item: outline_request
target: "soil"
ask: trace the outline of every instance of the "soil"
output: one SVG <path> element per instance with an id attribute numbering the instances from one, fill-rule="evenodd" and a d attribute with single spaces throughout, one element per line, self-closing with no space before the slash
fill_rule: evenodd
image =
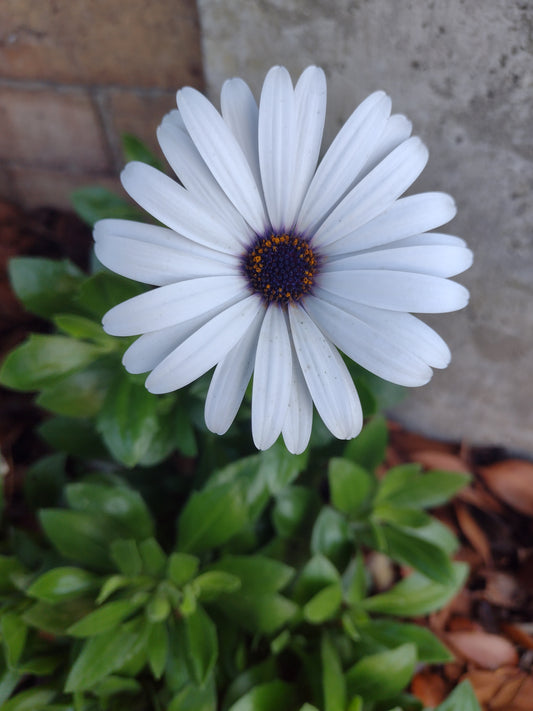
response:
<path id="1" fill-rule="evenodd" d="M 449 664 L 422 668 L 414 677 L 410 690 L 428 706 L 437 706 L 462 679 L 469 678 L 484 711 L 532 711 L 533 700 L 533 462 L 509 457 L 501 448 L 475 448 L 466 443 L 443 443 L 408 431 L 390 421 L 390 443 L 387 454 L 386 467 L 405 462 L 418 462 L 427 468 L 471 472 L 474 480 L 452 502 L 433 512 L 455 532 L 461 542 L 456 558 L 468 562 L 471 571 L 467 585 L 444 609 L 418 621 L 430 628 L 455 654 L 456 660 Z M 71 214 L 47 208 L 27 212 L 0 200 L 0 359 L 31 331 L 47 331 L 45 322 L 25 312 L 10 290 L 7 269 L 8 260 L 13 256 L 26 255 L 60 258 L 67 257 L 83 268 L 87 267 L 91 230 Z M 15 504 L 27 466 L 46 451 L 33 432 L 43 415 L 33 404 L 32 396 L 0 388 L 0 471 L 3 475 L 7 505 Z M 379 589 L 390 585 L 400 572 L 383 556 L 374 553 L 369 561 L 375 587 Z"/>

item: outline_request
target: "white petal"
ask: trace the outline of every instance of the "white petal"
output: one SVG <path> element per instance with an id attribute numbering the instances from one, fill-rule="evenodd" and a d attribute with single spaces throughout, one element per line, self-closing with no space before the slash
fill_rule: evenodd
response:
<path id="1" fill-rule="evenodd" d="M 247 160 L 261 195 L 262 195 L 262 187 L 259 163 L 258 142 L 258 108 L 254 97 L 248 85 L 241 78 L 232 78 L 223 84 L 221 94 L 221 114 L 235 137 Z"/>
<path id="2" fill-rule="evenodd" d="M 103 319 L 104 330 L 111 335 L 122 336 L 136 335 L 157 330 L 183 322 L 200 315 L 219 305 L 230 305 L 243 298 L 249 292 L 241 276 L 213 276 L 184 281 L 163 286 L 130 299 L 116 306 L 106 313 Z"/>
<path id="3" fill-rule="evenodd" d="M 158 245 L 174 249 L 180 253 L 198 257 L 208 260 L 215 260 L 234 267 L 238 260 L 234 255 L 225 253 L 205 246 L 183 236 L 168 228 L 150 224 L 119 219 L 102 219 L 95 224 L 93 235 L 96 242 L 102 242 L 111 237 L 121 237 L 147 243 L 153 245 Z"/>
<path id="4" fill-rule="evenodd" d="M 320 416 L 330 431 L 339 439 L 349 439 L 354 437 L 360 432 L 362 425 L 362 411 L 355 387 L 348 371 L 338 351 L 323 334 L 301 307 L 297 306 L 289 308 L 290 325 L 295 349 L 304 378 L 314 403 Z"/>
<path id="5" fill-rule="evenodd" d="M 280 433 L 288 406 L 292 373 L 292 361 L 291 346 L 286 319 L 282 309 L 274 304 L 268 307 L 261 327 L 258 341 L 255 361 L 252 396 L 252 435 L 255 446 L 259 449 L 267 449 L 274 444 Z"/>
<path id="6" fill-rule="evenodd" d="M 292 364 L 292 382 L 288 407 L 282 429 L 282 433 L 286 447 L 292 454 L 299 454 L 304 451 L 309 442 L 312 427 L 313 411 L 313 402 L 302 373 L 295 353 L 293 353 Z"/>
<path id="7" fill-rule="evenodd" d="M 224 434 L 231 425 L 238 411 L 253 371 L 259 332 L 263 319 L 259 316 L 241 339 L 216 366 L 208 391 L 205 404 L 205 421 L 209 430 L 217 434 Z"/>
<path id="8" fill-rule="evenodd" d="M 428 382 L 432 375 L 432 370 L 423 360 L 412 352 L 407 350 L 375 328 L 351 314 L 319 298 L 309 297 L 305 302 L 305 308 L 311 317 L 336 346 L 358 364 L 380 377 L 397 384 L 407 386 L 419 386 Z"/>
<path id="9" fill-rule="evenodd" d="M 469 268 L 472 264 L 473 256 L 471 251 L 461 246 L 429 245 L 422 245 L 418 246 L 411 246 L 393 247 L 386 249 L 378 249 L 348 256 L 341 257 L 324 265 L 323 271 L 328 272 L 358 269 L 382 269 L 408 271 L 443 277 L 450 277 L 458 274 Z"/>
<path id="10" fill-rule="evenodd" d="M 291 203 L 296 144 L 296 110 L 294 93 L 289 73 L 285 68 L 280 66 L 271 68 L 266 77 L 263 86 L 259 109 L 258 135 L 260 168 L 265 200 L 271 224 L 274 231 L 289 230 L 292 224 L 287 221 L 292 218 L 294 207 Z"/>
<path id="11" fill-rule="evenodd" d="M 317 288 L 315 292 L 317 298 L 326 301 L 351 314 L 381 333 L 384 338 L 388 339 L 400 347 L 417 355 L 426 363 L 433 368 L 446 368 L 451 358 L 450 350 L 444 340 L 430 327 L 412 314 L 375 308 L 355 303 L 347 299 L 329 294 Z"/>
<path id="12" fill-rule="evenodd" d="M 337 255 L 370 248 L 409 237 L 436 228 L 450 221 L 456 215 L 456 208 L 453 199 L 447 194 L 435 192 L 418 194 L 399 199 L 387 210 L 346 237 L 328 245 L 323 252 L 328 255 Z"/>
<path id="13" fill-rule="evenodd" d="M 398 146 L 410 137 L 412 129 L 412 124 L 404 115 L 394 114 L 388 120 L 385 129 L 378 143 L 367 160 L 360 174 L 359 179 L 368 173 L 391 152 Z"/>
<path id="14" fill-rule="evenodd" d="M 145 283 L 159 286 L 186 279 L 205 276 L 238 274 L 238 261 L 232 266 L 216 259 L 208 259 L 203 256 L 179 253 L 176 249 L 152 244 L 138 240 L 112 236 L 108 237 L 95 243 L 95 253 L 101 263 L 111 270 L 128 278 Z"/>
<path id="15" fill-rule="evenodd" d="M 188 132 L 209 169 L 227 196 L 251 227 L 258 233 L 262 233 L 266 226 L 266 218 L 260 193 L 248 162 L 237 140 L 224 120 L 211 103 L 198 91 L 189 87 L 178 91 L 177 98 L 178 107 Z"/>
<path id="16" fill-rule="evenodd" d="M 397 311 L 428 313 L 443 313 L 463 308 L 468 302 L 468 291 L 461 285 L 449 280 L 438 277 L 408 272 L 367 269 L 369 270 L 348 270 L 319 274 L 316 285 L 328 292 L 362 304 Z"/>
<path id="17" fill-rule="evenodd" d="M 293 183 L 291 190 L 291 210 L 287 219 L 287 226 L 293 226 L 315 171 L 320 151 L 326 111 L 327 90 L 325 74 L 321 68 L 310 66 L 302 73 L 295 87 L 296 113 L 296 137 L 295 160 Z"/>
<path id="18" fill-rule="evenodd" d="M 427 163 L 428 151 L 419 138 L 413 137 L 404 142 L 391 153 L 348 193 L 320 227 L 312 238 L 312 244 L 322 247 L 352 235 L 357 229 L 383 212 L 405 191 L 420 174 Z"/>
<path id="19" fill-rule="evenodd" d="M 297 232 L 311 234 L 341 197 L 350 189 L 382 134 L 389 116 L 391 103 L 389 97 L 383 92 L 375 92 L 359 105 L 341 129 L 320 163 L 307 192 L 297 223 Z"/>
<path id="20" fill-rule="evenodd" d="M 218 307 L 202 315 L 179 324 L 145 334 L 141 336 L 125 351 L 122 362 L 128 372 L 136 374 L 144 373 L 153 369 L 188 337 L 195 331 L 202 326 L 211 318 L 221 311 L 225 307 Z"/>
<path id="21" fill-rule="evenodd" d="M 177 232 L 192 240 L 217 250 L 233 254 L 241 252 L 241 245 L 233 230 L 233 226 L 225 223 L 209 212 L 208 207 L 172 179 L 152 167 L 140 162 L 130 162 L 122 171 L 121 180 L 125 189 L 135 201 L 157 219 Z"/>
<path id="22" fill-rule="evenodd" d="M 459 237 L 441 233 L 435 233 L 431 232 L 411 236 L 388 244 L 381 248 L 412 246 L 432 245 L 439 246 L 445 246 L 466 247 L 466 243 L 465 240 Z"/>
<path id="23" fill-rule="evenodd" d="M 196 331 L 184 341 L 153 370 L 146 380 L 146 387 L 151 393 L 160 394 L 176 390 L 190 383 L 202 375 L 224 358 L 227 354 L 253 324 L 263 307 L 261 300 L 253 294 L 225 309 Z"/>
<path id="24" fill-rule="evenodd" d="M 178 110 L 175 110 L 165 116 L 157 131 L 158 141 L 165 156 L 170 165 L 184 186 L 198 199 L 209 206 L 209 210 L 232 227 L 236 236 L 243 245 L 247 243 L 250 230 L 242 217 L 235 208 L 212 175 L 189 135 Z"/>

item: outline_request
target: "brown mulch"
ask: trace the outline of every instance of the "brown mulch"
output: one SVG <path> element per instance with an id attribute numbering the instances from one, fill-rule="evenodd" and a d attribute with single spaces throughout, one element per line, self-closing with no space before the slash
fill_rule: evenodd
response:
<path id="1" fill-rule="evenodd" d="M 533 702 L 533 462 L 509 457 L 499 448 L 472 448 L 466 443 L 442 443 L 405 430 L 395 423 L 390 423 L 390 443 L 387 454 L 387 467 L 406 462 L 418 462 L 427 468 L 472 472 L 474 479 L 450 504 L 437 510 L 436 515 L 455 532 L 461 542 L 456 558 L 468 562 L 471 571 L 467 586 L 442 610 L 418 621 L 429 627 L 455 655 L 455 662 L 421 669 L 412 680 L 411 692 L 429 706 L 437 706 L 462 679 L 470 679 L 484 711 L 532 711 Z M 29 255 L 56 258 L 68 257 L 82 267 L 86 267 L 91 239 L 90 230 L 73 215 L 48 208 L 26 212 L 0 200 L 0 359 L 30 331 L 47 329 L 45 322 L 26 313 L 10 291 L 6 265 L 12 256 Z M 16 465 L 23 469 L 43 453 L 43 446 L 32 433 L 42 414 L 32 405 L 32 397 L 0 388 L 0 451 L 5 459 L 3 467 L 12 473 Z M 369 562 L 376 587 L 386 587 L 394 580 L 395 570 L 379 555 Z"/>
<path id="2" fill-rule="evenodd" d="M 405 430 L 391 422 L 391 443 L 388 451 L 387 466 L 417 461 L 427 468 L 469 472 L 473 474 L 472 483 L 460 492 L 450 504 L 434 511 L 438 518 L 452 529 L 462 543 L 455 558 L 469 563 L 470 574 L 466 587 L 445 608 L 418 622 L 428 626 L 455 655 L 455 662 L 435 667 L 427 667 L 417 673 L 412 682 L 411 691 L 430 707 L 442 702 L 457 683 L 465 679 L 469 680 L 484 711 L 532 711 L 533 700 L 533 462 L 509 457 L 500 449 L 472 448 L 465 444 L 449 444 L 429 439 Z"/>

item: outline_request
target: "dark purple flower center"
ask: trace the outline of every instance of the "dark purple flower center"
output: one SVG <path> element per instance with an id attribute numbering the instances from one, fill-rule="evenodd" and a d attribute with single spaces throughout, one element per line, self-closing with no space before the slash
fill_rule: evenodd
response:
<path id="1" fill-rule="evenodd" d="M 292 234 L 271 234 L 256 239 L 242 259 L 243 271 L 253 292 L 261 295 L 266 302 L 277 302 L 283 304 L 297 301 L 311 290 L 319 261 L 317 256 L 309 245 L 308 241 L 299 236 Z"/>

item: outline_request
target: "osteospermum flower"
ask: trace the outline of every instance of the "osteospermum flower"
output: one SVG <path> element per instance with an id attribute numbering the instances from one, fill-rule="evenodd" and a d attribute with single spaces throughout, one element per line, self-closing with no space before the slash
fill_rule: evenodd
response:
<path id="1" fill-rule="evenodd" d="M 363 427 L 359 397 L 338 348 L 363 367 L 392 383 L 415 387 L 429 382 L 433 368 L 444 368 L 451 358 L 447 345 L 432 329 L 410 313 L 449 312 L 467 305 L 468 291 L 448 278 L 470 267 L 472 257 L 461 238 L 428 231 L 447 223 L 456 213 L 450 196 L 436 192 L 400 197 L 424 169 L 429 153 L 419 138 L 411 137 L 411 124 L 403 115 L 391 115 L 391 99 L 383 92 L 373 93 L 352 113 L 318 165 L 326 107 L 326 82 L 322 69 L 309 66 L 293 88 L 287 69 L 275 66 L 266 76 L 258 107 L 248 86 L 239 78 L 226 81 L 221 92 L 221 113 L 198 91 L 186 87 L 177 93 L 178 110 L 166 116 L 158 130 L 159 144 L 181 184 L 139 161 L 128 164 L 122 174 L 122 184 L 131 197 L 166 227 L 119 220 L 103 220 L 95 226 L 96 254 L 104 265 L 124 276 L 159 287 L 114 307 L 103 319 L 106 332 L 119 336 L 141 336 L 127 349 L 122 363 L 130 373 L 149 372 L 145 385 L 151 393 L 167 393 L 189 384 L 215 366 L 205 405 L 205 422 L 211 431 L 223 434 L 233 422 L 252 374 L 252 435 L 257 448 L 269 448 L 281 433 L 290 452 L 302 452 L 309 440 L 314 406 L 329 430 L 340 439 L 354 438 Z"/>

